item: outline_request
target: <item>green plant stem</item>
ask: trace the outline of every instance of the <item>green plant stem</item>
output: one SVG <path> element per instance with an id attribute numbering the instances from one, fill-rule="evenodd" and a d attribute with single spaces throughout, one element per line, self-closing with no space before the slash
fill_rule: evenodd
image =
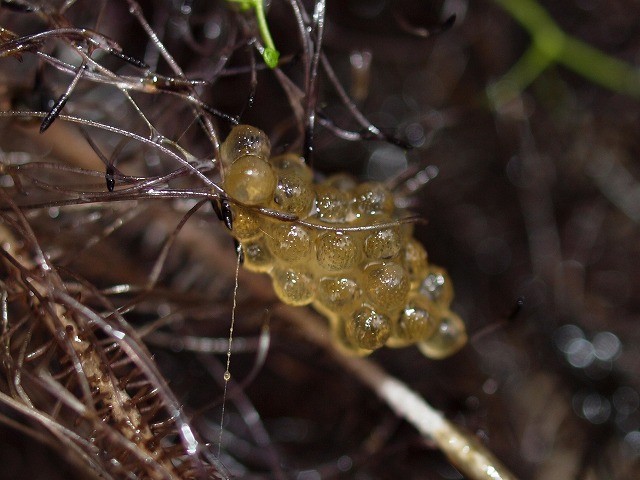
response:
<path id="1" fill-rule="evenodd" d="M 273 69 L 277 66 L 280 54 L 276 48 L 267 23 L 264 8 L 263 0 L 227 0 L 228 2 L 239 4 L 242 10 L 247 10 L 253 7 L 260 32 L 260 33 L 265 45 L 262 53 L 263 59 L 268 67 Z"/>
<path id="2" fill-rule="evenodd" d="M 640 69 L 605 53 L 573 37 L 567 37 L 566 46 L 560 59 L 562 64 L 589 80 L 613 91 L 635 97 L 640 98 Z"/>
<path id="3" fill-rule="evenodd" d="M 263 2 L 258 0 L 255 4 L 255 10 L 256 18 L 258 22 L 259 29 L 263 38 L 266 47 L 275 49 L 274 43 L 270 33 L 266 19 Z"/>
<path id="4" fill-rule="evenodd" d="M 640 69 L 623 61 L 611 56 L 564 32 L 541 6 L 533 0 L 493 0 L 511 15 L 530 34 L 532 42 L 529 48 L 507 74 L 488 88 L 488 96 L 496 108 L 521 94 L 545 69 L 554 64 L 561 64 L 594 83 L 618 93 L 640 98 Z"/>
<path id="5" fill-rule="evenodd" d="M 537 48 L 532 45 L 500 80 L 495 82 L 487 87 L 487 95 L 496 108 L 508 102 L 516 97 L 538 78 L 541 73 L 553 63 L 551 59 Z"/>

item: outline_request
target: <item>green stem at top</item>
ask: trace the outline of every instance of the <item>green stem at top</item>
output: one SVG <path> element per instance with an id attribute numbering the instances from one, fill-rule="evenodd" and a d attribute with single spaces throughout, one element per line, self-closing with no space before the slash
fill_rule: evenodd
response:
<path id="1" fill-rule="evenodd" d="M 507 74 L 488 88 L 488 94 L 496 108 L 516 97 L 535 80 L 545 69 L 554 64 L 561 64 L 592 82 L 618 93 L 640 98 L 640 69 L 623 61 L 611 56 L 564 32 L 547 12 L 534 0 L 493 0 L 505 10 L 530 34 L 532 42 L 529 48 Z"/>
<path id="2" fill-rule="evenodd" d="M 277 66 L 280 54 L 276 48 L 267 23 L 265 13 L 263 0 L 226 0 L 229 2 L 239 4 L 241 10 L 245 11 L 253 8 L 255 13 L 259 31 L 264 42 L 264 49 L 262 53 L 263 59 L 266 65 L 272 69 Z"/>

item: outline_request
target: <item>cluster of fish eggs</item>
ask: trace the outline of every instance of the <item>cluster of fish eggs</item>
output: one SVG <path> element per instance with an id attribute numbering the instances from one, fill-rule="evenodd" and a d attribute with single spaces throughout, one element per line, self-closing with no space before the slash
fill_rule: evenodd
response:
<path id="1" fill-rule="evenodd" d="M 464 322 L 449 308 L 453 297 L 452 283 L 444 270 L 428 263 L 426 250 L 412 236 L 412 224 L 399 221 L 401 212 L 396 209 L 393 194 L 383 184 L 375 182 L 358 183 L 349 175 L 336 175 L 315 183 L 312 171 L 299 156 L 291 153 L 270 157 L 270 141 L 263 131 L 249 125 L 237 125 L 221 145 L 220 152 L 224 167 L 223 187 L 231 201 L 232 233 L 242 248 L 245 269 L 270 274 L 277 295 L 284 303 L 299 306 L 310 304 L 329 319 L 334 337 L 339 345 L 355 353 L 366 354 L 385 345 L 395 347 L 416 344 L 425 355 L 432 358 L 443 358 L 459 350 L 466 342 Z M 286 221 L 260 212 L 260 206 L 282 213 L 297 220 Z"/>

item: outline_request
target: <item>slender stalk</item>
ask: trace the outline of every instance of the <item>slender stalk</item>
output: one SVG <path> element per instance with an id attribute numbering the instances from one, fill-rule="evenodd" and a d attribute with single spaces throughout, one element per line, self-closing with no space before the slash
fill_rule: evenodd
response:
<path id="1" fill-rule="evenodd" d="M 310 313 L 304 314 L 299 310 L 281 305 L 277 307 L 279 315 L 296 325 L 307 338 L 331 352 L 337 362 L 347 369 L 359 380 L 370 388 L 400 417 L 406 420 L 426 439 L 432 440 L 457 468 L 472 480 L 513 480 L 517 479 L 490 451 L 470 434 L 457 427 L 450 422 L 419 395 L 402 382 L 386 373 L 382 368 L 369 359 L 351 355 L 336 348 L 324 323 Z"/>
<path id="2" fill-rule="evenodd" d="M 519 95 L 549 67 L 555 64 L 563 65 L 591 82 L 618 93 L 640 98 L 640 68 L 611 56 L 564 32 L 556 23 L 546 10 L 533 0 L 493 0 L 499 5 L 531 35 L 531 46 L 503 77 L 488 88 L 488 95 L 493 104 L 497 108 Z"/>

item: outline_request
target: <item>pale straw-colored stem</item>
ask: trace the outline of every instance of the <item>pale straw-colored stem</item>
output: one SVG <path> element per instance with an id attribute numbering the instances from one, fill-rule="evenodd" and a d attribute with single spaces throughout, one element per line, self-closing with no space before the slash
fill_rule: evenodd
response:
<path id="1" fill-rule="evenodd" d="M 416 428 L 422 436 L 436 443 L 439 449 L 447 456 L 454 466 L 471 479 L 478 480 L 515 480 L 516 478 L 489 450 L 470 434 L 455 426 L 404 383 L 388 374 L 379 366 L 368 358 L 352 356 L 336 347 L 332 341 L 330 333 L 322 320 L 310 312 L 304 314 L 302 310 L 284 306 L 277 306 L 278 315 L 295 324 L 308 339 L 330 351 L 336 360 L 362 382 L 374 391 L 399 417 L 403 418 Z"/>

